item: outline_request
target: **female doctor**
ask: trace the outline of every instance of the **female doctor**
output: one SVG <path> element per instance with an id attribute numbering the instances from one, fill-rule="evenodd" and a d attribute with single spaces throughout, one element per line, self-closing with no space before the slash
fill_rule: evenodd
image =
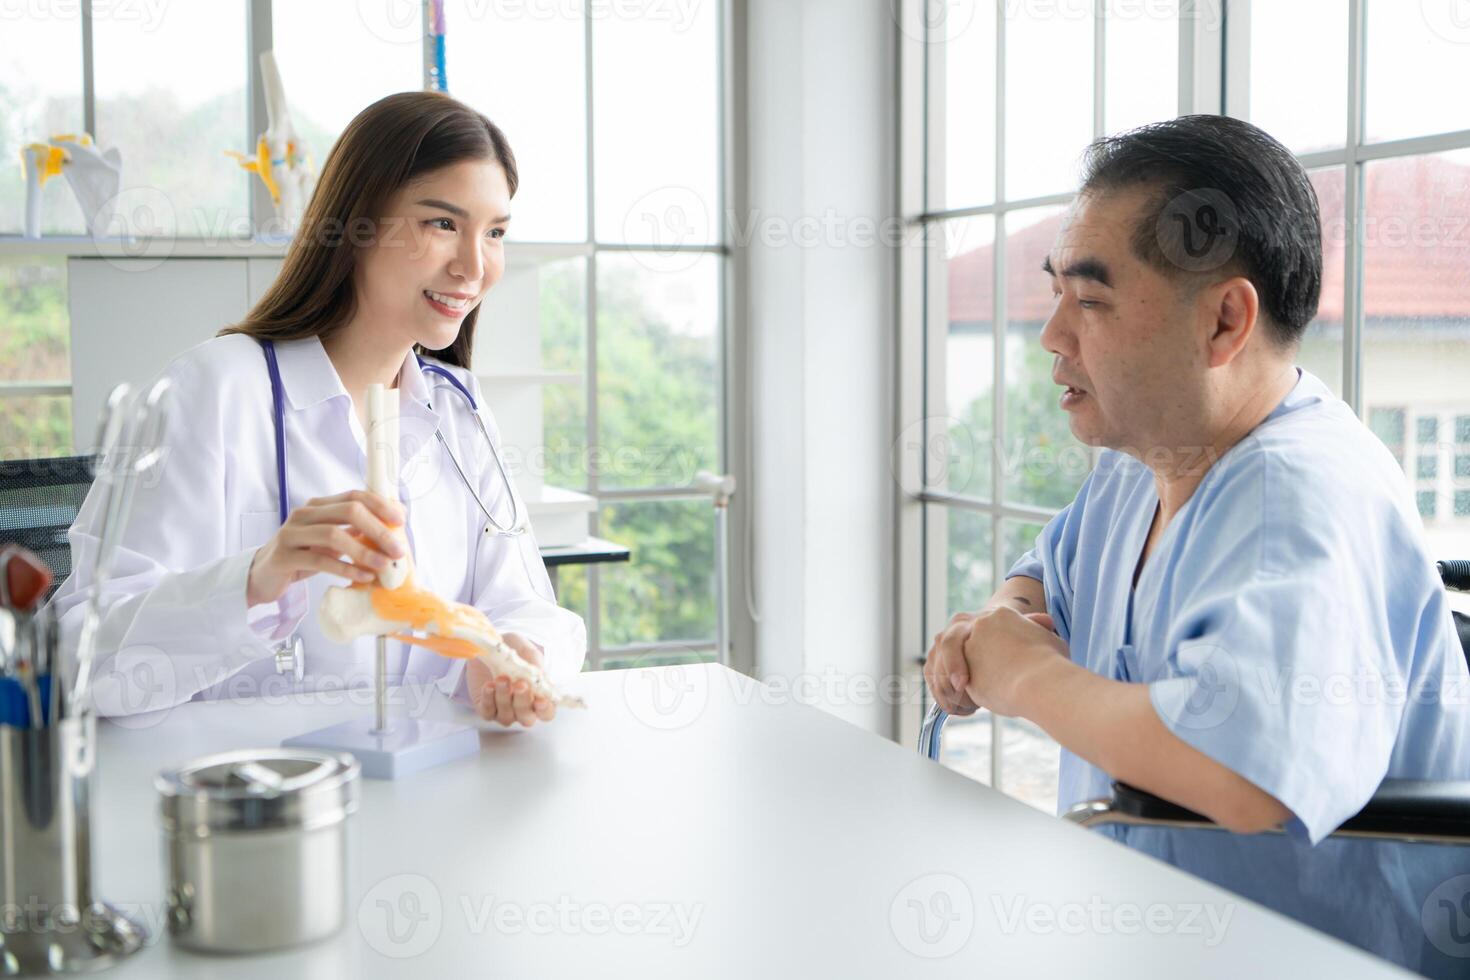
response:
<path id="1" fill-rule="evenodd" d="M 405 524 L 418 583 L 440 596 L 482 609 L 513 649 L 561 684 L 581 669 L 586 633 L 580 617 L 557 606 L 541 557 L 498 453 L 498 437 L 470 368 L 478 305 L 504 270 L 503 241 L 518 180 L 514 157 L 501 131 L 480 113 L 444 95 L 415 92 L 386 97 L 358 114 L 333 147 L 278 278 L 245 320 L 177 357 L 164 372 L 173 384 L 164 456 L 157 472 L 140 481 L 103 598 L 93 692 L 100 713 L 117 716 L 200 699 L 235 698 L 301 689 L 353 688 L 372 685 L 375 639 L 335 645 L 322 636 L 312 612 L 331 585 L 372 580 L 388 556 L 402 554 L 389 527 Z M 412 694 L 433 685 L 506 726 L 552 720 L 555 707 L 484 667 L 392 641 L 388 677 Z M 398 502 L 365 492 L 366 392 L 376 382 L 398 392 L 402 468 Z M 70 534 L 74 571 L 55 597 L 66 629 L 79 630 L 99 524 L 99 494 L 88 495 Z"/>

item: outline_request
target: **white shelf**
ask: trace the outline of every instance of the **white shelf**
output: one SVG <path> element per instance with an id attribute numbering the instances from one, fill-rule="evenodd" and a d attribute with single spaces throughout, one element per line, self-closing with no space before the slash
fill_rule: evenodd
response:
<path id="1" fill-rule="evenodd" d="M 539 498 L 526 501 L 527 507 L 532 515 L 566 514 L 589 513 L 596 509 L 597 503 L 595 498 L 585 493 L 548 485 L 543 487 Z"/>
<path id="2" fill-rule="evenodd" d="M 586 494 L 553 486 L 542 486 L 538 498 L 527 500 L 527 509 L 534 524 L 538 543 L 544 547 L 565 547 L 575 545 L 588 537 L 588 517 L 597 507 L 596 499 Z"/>
<path id="3" fill-rule="evenodd" d="M 0 255 L 37 255 L 88 258 L 160 260 L 170 258 L 256 258 L 285 257 L 287 242 L 229 238 L 213 239 L 170 239 L 128 240 L 112 238 L 93 239 L 89 236 L 45 236 L 36 240 L 8 234 L 0 237 Z"/>

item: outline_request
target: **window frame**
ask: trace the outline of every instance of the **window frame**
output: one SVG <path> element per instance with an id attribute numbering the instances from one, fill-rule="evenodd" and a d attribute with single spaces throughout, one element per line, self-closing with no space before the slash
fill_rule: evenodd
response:
<path id="1" fill-rule="evenodd" d="M 586 325 L 584 389 L 587 412 L 585 436 L 588 458 L 596 458 L 599 434 L 597 394 L 598 363 L 598 255 L 607 254 L 690 252 L 716 255 L 719 266 L 715 342 L 719 383 L 716 395 L 717 426 L 716 455 L 722 473 L 728 471 L 729 446 L 737 435 L 732 429 L 730 370 L 730 255 L 724 222 L 716 222 L 715 242 L 695 245 L 610 243 L 597 241 L 596 221 L 594 17 L 584 16 L 584 57 L 587 230 L 584 286 Z M 612 646 L 604 645 L 601 603 L 603 564 L 587 564 L 587 665 L 598 670 L 606 660 L 667 656 L 671 654 L 712 655 L 717 661 L 748 669 L 754 657 L 740 657 L 728 650 L 722 657 L 716 636 L 707 641 L 687 642 L 675 639 Z M 728 104 L 730 87 L 730 3 L 715 0 L 717 69 L 717 165 L 715 214 L 724 215 L 730 191 Z M 596 470 L 589 468 L 585 492 L 595 498 L 598 505 L 590 516 L 591 535 L 600 535 L 603 505 L 660 501 L 690 501 L 710 499 L 685 487 L 663 486 L 616 489 L 600 488 Z M 732 554 L 726 570 L 727 587 L 734 591 L 732 583 L 744 581 L 734 573 L 739 563 Z M 711 582 L 718 582 L 718 569 L 712 569 Z M 533 242 L 517 245 L 522 250 Z"/>
<path id="2" fill-rule="evenodd" d="M 1364 180 L 1368 163 L 1470 148 L 1470 129 L 1369 143 L 1364 141 L 1368 0 L 1349 0 L 1347 117 L 1343 147 L 1296 155 L 1305 170 L 1342 166 L 1345 179 L 1344 309 L 1341 397 L 1366 421 L 1363 387 L 1365 318 L 1363 306 L 1365 201 Z M 990 503 L 924 489 L 920 440 L 917 447 L 904 447 L 899 470 L 903 489 L 898 504 L 898 601 L 897 668 L 924 690 L 920 670 L 933 623 L 944 619 L 946 547 L 943 524 L 929 519 L 935 507 L 963 507 L 991 514 L 997 531 L 1003 518 L 1039 519 L 1051 515 L 1003 503 L 997 474 Z M 931 222 L 964 214 L 997 213 L 994 336 L 1004 337 L 1004 228 L 1001 211 L 1054 202 L 1050 199 L 1006 203 L 1000 194 L 1004 165 L 1004 23 L 998 24 L 997 95 L 997 199 L 994 205 L 954 212 L 926 212 L 925 180 L 935 180 L 935 161 L 926 154 L 933 125 L 943 125 L 942 100 L 930 99 L 932 80 L 923 67 L 928 45 L 907 36 L 900 41 L 900 197 L 906 222 L 922 232 Z M 1215 112 L 1249 120 L 1251 0 L 1182 0 L 1180 7 L 1179 112 Z M 946 415 L 942 398 L 936 402 L 924 376 L 942 378 L 943 361 L 933 353 L 938 323 L 925 324 L 926 306 L 933 302 L 932 275 L 926 280 L 925 264 L 939 243 L 917 234 L 899 255 L 899 421 Z M 1461 489 L 1450 465 L 1440 461 L 1434 482 L 1439 511 L 1453 511 Z M 895 725 L 905 742 L 915 737 L 927 703 L 927 693 L 899 710 Z M 993 439 L 1004 439 L 1003 357 L 998 354 L 991 395 L 995 400 Z M 1420 481 L 1405 463 L 1419 452 L 1411 419 L 1406 417 L 1401 460 L 1417 495 Z M 998 720 L 992 719 L 992 785 L 1002 786 L 1002 744 Z M 1095 60 L 1094 129 L 1100 134 L 1105 63 Z M 993 534 L 996 581 L 1000 582 L 1003 535 Z M 1106 17 L 1096 16 L 1097 52 L 1102 55 Z M 907 0 L 909 17 L 927 0 Z M 1101 14 L 1106 0 L 1096 0 L 1095 13 Z"/>
<path id="3" fill-rule="evenodd" d="M 993 580 L 998 587 L 1006 569 L 1004 521 L 1045 524 L 1058 510 L 1006 500 L 1004 467 L 991 466 L 989 500 L 929 487 L 924 474 L 925 448 L 934 434 L 926 427 L 949 414 L 943 385 L 946 318 L 932 313 L 945 307 L 944 279 L 934 269 L 943 264 L 943 234 L 933 234 L 947 220 L 984 215 L 995 217 L 991 319 L 995 346 L 991 384 L 993 446 L 1006 446 L 1005 341 L 1008 325 L 1006 286 L 1006 215 L 1023 209 L 1071 203 L 1075 192 L 1008 200 L 1004 192 L 1006 149 L 1006 20 L 1002 3 L 997 11 L 995 72 L 995 194 L 990 205 L 930 210 L 928 188 L 943 185 L 944 153 L 937 151 L 945 123 L 941 43 L 926 43 L 921 31 L 899 30 L 899 202 L 904 225 L 911 231 L 898 254 L 896 469 L 900 485 L 896 506 L 897 618 L 894 669 L 918 695 L 895 708 L 894 729 L 907 744 L 915 738 L 930 701 L 921 670 L 933 634 L 947 620 L 948 513 L 960 509 L 990 518 Z M 1222 0 L 1180 0 L 1177 112 L 1220 112 L 1224 103 L 1222 63 L 1227 22 Z M 1105 133 L 1107 0 L 1094 0 L 1093 138 Z M 1004 790 L 1005 720 L 990 714 L 990 786 Z M 901 0 L 900 25 L 925 24 L 924 8 L 932 0 Z"/>
<path id="4" fill-rule="evenodd" d="M 1345 276 L 1342 397 L 1359 417 L 1364 417 L 1362 368 L 1365 318 L 1363 310 L 1364 228 L 1365 217 L 1364 180 L 1368 162 L 1433 154 L 1470 148 L 1470 129 L 1384 141 L 1365 142 L 1365 119 L 1367 70 L 1367 17 L 1369 0 L 1347 0 L 1349 13 L 1348 36 L 1347 115 L 1344 147 L 1295 155 L 1304 168 L 1310 170 L 1339 166 L 1344 168 Z M 1248 121 L 1250 85 L 1250 23 L 1253 0 L 1226 0 L 1226 114 Z"/>

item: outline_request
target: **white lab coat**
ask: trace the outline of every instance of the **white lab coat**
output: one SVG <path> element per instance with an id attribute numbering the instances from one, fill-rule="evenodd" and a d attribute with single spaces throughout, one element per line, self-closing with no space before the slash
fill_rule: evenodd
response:
<path id="1" fill-rule="evenodd" d="M 246 581 L 254 552 L 280 527 L 271 390 L 261 346 L 249 336 L 233 335 L 207 341 L 178 356 L 164 371 L 174 384 L 162 462 L 140 480 L 103 597 L 92 692 L 100 714 L 112 716 L 140 713 L 189 701 L 372 686 L 376 641 L 369 636 L 342 646 L 324 638 L 313 613 L 326 588 L 346 581 L 324 573 L 292 584 L 278 601 L 246 609 Z M 513 537 L 481 533 L 486 521 L 433 432 L 440 429 L 497 520 L 508 525 L 511 508 L 504 485 L 465 400 L 445 379 L 423 373 L 410 352 L 400 375 L 401 500 L 408 511 L 407 532 L 419 583 L 442 597 L 475 605 L 503 632 L 518 632 L 542 646 L 552 683 L 563 683 L 582 668 L 587 638 L 580 616 L 558 607 L 532 532 Z M 351 401 L 318 338 L 275 344 L 284 394 L 289 507 L 365 486 L 366 440 Z M 54 596 L 68 640 L 74 645 L 92 583 L 87 578 L 100 531 L 99 496 L 94 487 L 69 533 L 74 571 Z M 465 698 L 464 662 L 390 640 L 387 671 L 390 681 Z M 295 630 L 305 645 L 305 676 L 299 688 L 277 673 L 272 652 Z M 500 438 L 472 373 L 448 366 L 473 394 L 494 440 Z"/>

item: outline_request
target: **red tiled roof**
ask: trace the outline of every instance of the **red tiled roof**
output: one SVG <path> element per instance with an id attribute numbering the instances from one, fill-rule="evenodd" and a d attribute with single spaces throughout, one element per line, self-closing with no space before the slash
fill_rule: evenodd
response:
<path id="1" fill-rule="evenodd" d="M 1419 157 L 1368 164 L 1365 178 L 1368 219 L 1362 231 L 1367 244 L 1364 286 L 1364 311 L 1371 316 L 1392 318 L 1464 318 L 1470 315 L 1470 167 L 1439 157 Z M 1336 319 L 1341 319 L 1341 292 L 1338 288 L 1333 308 Z"/>
<path id="2" fill-rule="evenodd" d="M 1372 317 L 1448 319 L 1470 318 L 1470 166 L 1431 156 L 1396 159 L 1369 164 L 1365 178 L 1368 220 L 1364 224 L 1365 255 L 1364 310 Z M 1049 317 L 1053 298 L 1039 266 L 1055 238 L 1061 219 L 1058 214 L 1009 236 L 1006 271 L 1009 320 L 1039 322 Z M 1340 322 L 1343 314 L 1344 188 L 1340 168 L 1312 174 L 1321 209 L 1324 238 L 1324 274 L 1319 320 Z M 951 321 L 990 321 L 993 298 L 991 289 L 992 245 L 987 245 L 956 256 L 949 263 L 949 306 Z"/>

